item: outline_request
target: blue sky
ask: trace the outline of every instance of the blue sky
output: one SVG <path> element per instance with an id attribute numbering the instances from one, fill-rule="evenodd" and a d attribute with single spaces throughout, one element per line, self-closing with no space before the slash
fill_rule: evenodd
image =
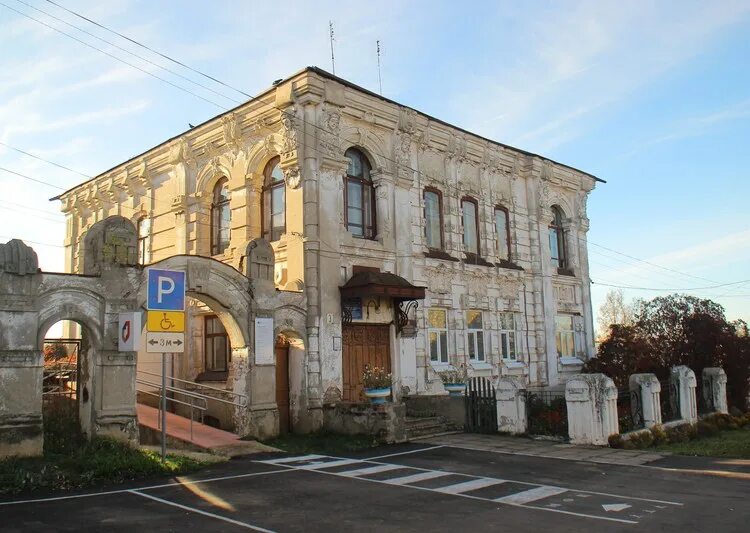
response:
<path id="1" fill-rule="evenodd" d="M 335 22 L 336 74 L 375 91 L 378 87 L 374 41 L 382 41 L 383 95 L 477 133 L 549 157 L 597 175 L 609 183 L 598 185 L 589 200 L 591 273 L 595 283 L 665 289 L 691 289 L 750 279 L 750 67 L 750 1 L 587 1 L 474 3 L 470 11 L 460 2 L 294 2 L 109 0 L 105 2 L 58 0 L 66 6 L 254 95 L 308 64 L 331 70 L 327 21 Z M 218 107 L 168 85 L 0 6 L 0 141 L 93 176 L 235 104 L 85 35 L 15 0 L 0 1 L 218 103 Z M 47 199 L 61 191 L 0 172 L 0 240 L 14 235 L 34 242 L 44 270 L 62 270 L 63 217 Z M 69 188 L 84 178 L 27 157 L 0 145 L 0 166 Z M 22 0 L 204 84 L 211 83 L 76 18 L 44 0 Z M 750 318 L 750 282 L 689 293 L 714 298 L 726 307 L 729 318 Z M 669 292 L 626 289 L 626 297 L 649 297 Z M 595 309 L 609 288 L 595 284 L 593 295 Z M 241 101 L 242 96 L 213 83 L 211 88 Z"/>

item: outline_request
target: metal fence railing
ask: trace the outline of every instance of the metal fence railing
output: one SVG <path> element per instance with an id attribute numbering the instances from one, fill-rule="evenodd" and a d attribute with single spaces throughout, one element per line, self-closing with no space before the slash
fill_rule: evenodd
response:
<path id="1" fill-rule="evenodd" d="M 637 390 L 631 391 L 627 388 L 618 389 L 617 407 L 620 433 L 623 433 L 644 428 L 644 422 L 640 391 Z"/>
<path id="2" fill-rule="evenodd" d="M 679 388 L 679 384 L 678 380 L 666 379 L 660 381 L 661 388 L 660 399 L 662 422 L 667 422 L 681 419 L 681 412 Z"/>
<path id="3" fill-rule="evenodd" d="M 568 439 L 568 429 L 567 406 L 564 390 L 536 390 L 530 389 L 525 392 L 527 420 L 527 432 L 531 435 L 537 435 L 558 437 Z"/>

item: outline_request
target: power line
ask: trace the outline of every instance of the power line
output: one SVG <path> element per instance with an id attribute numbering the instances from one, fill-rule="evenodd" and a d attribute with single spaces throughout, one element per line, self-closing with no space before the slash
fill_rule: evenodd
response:
<path id="1" fill-rule="evenodd" d="M 183 91 L 193 95 L 218 107 L 222 108 L 222 106 L 171 82 L 142 69 L 123 60 L 96 47 L 26 14 L 12 8 L 1 2 L 1 5 L 19 14 L 46 26 L 81 43 L 143 72 L 155 78 Z M 226 86 L 243 94 L 250 96 L 245 93 L 201 72 L 191 68 L 184 64 L 150 48 L 132 39 L 106 27 L 86 17 L 64 7 L 50 0 L 46 1 L 65 10 L 106 30 L 116 34 L 157 54 Z M 585 242 L 617 254 L 660 269 L 696 279 L 716 283 L 715 281 L 705 278 L 686 273 L 667 267 L 662 266 L 616 250 L 612 249 L 589 240 L 585 237 Z M 422 176 L 431 177 L 419 170 L 411 167 L 382 154 L 377 154 L 382 158 L 406 169 L 416 173 Z M 280 110 L 282 114 L 286 114 L 297 120 L 301 119 L 302 122 L 328 133 L 334 133 L 318 125 L 309 123 L 304 117 L 298 117 L 283 110 Z M 513 211 L 514 216 L 520 216 L 533 220 L 530 216 Z M 330 27 L 332 40 L 331 45 L 333 42 L 333 28 L 331 22 Z M 252 97 L 247 103 L 257 100 L 259 97 Z M 450 187 L 459 190 L 458 186 L 447 185 Z M 320 152 L 321 151 L 311 146 L 313 150 Z M 309 147 L 309 145 L 306 145 L 303 140 L 302 144 Z M 133 55 L 132 52 L 125 51 Z"/>
<path id="2" fill-rule="evenodd" d="M 21 0 L 16 1 L 34 10 L 44 14 L 51 18 L 60 22 L 72 28 L 88 35 L 100 41 L 110 45 L 122 51 L 146 62 L 173 75 L 183 79 L 195 85 L 236 103 L 241 103 L 240 101 L 229 97 L 205 85 L 195 81 L 181 74 L 140 55 L 139 55 L 116 44 L 68 22 L 48 12 L 38 8 Z"/>
<path id="3" fill-rule="evenodd" d="M 121 58 L 103 50 L 55 27 L 30 15 L 22 12 L 0 1 L 0 5 L 22 16 L 32 20 L 44 26 L 70 38 L 90 48 L 121 62 L 171 86 L 196 97 L 219 108 L 226 110 L 226 107 L 191 91 L 183 87 L 150 72 Z"/>
<path id="4" fill-rule="evenodd" d="M 0 141 L 0 145 L 8 148 L 22 154 L 44 162 L 67 171 L 77 174 L 81 176 L 90 179 L 94 177 L 70 168 L 61 164 L 48 160 L 36 155 L 18 148 L 11 146 L 4 142 Z"/>
<path id="5" fill-rule="evenodd" d="M 750 282 L 750 280 L 745 280 L 734 282 L 724 283 L 710 286 L 687 288 L 665 288 L 643 287 L 609 284 L 592 280 L 592 284 L 610 287 L 619 288 L 638 290 L 657 291 L 688 291 L 705 290 L 718 288 L 733 285 L 737 285 Z"/>
<path id="6" fill-rule="evenodd" d="M 210 75 L 191 67 L 184 63 L 160 52 L 148 46 L 110 28 L 87 17 L 65 7 L 51 0 L 46 0 L 47 2 L 56 6 L 79 18 L 118 36 L 125 39 L 130 42 L 178 65 L 239 93 L 247 97 L 252 98 L 252 96 L 244 91 L 236 88 Z"/>

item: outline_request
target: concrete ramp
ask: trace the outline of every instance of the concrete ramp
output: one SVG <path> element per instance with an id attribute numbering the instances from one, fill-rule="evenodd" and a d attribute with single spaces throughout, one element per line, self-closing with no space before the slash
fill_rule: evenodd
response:
<path id="1" fill-rule="evenodd" d="M 190 419 L 167 412 L 166 432 L 168 446 L 192 449 L 226 455 L 230 457 L 272 451 L 280 451 L 275 448 L 253 441 L 242 440 L 238 435 L 194 421 L 192 425 L 192 439 L 191 436 Z M 137 404 L 137 411 L 138 421 L 143 438 L 141 443 L 154 444 L 160 444 L 161 432 L 158 424 L 159 410 L 143 404 Z"/>

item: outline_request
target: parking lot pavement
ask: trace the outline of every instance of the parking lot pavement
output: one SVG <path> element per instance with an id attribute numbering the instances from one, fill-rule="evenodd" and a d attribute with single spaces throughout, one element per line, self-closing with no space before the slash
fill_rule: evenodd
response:
<path id="1" fill-rule="evenodd" d="M 648 467 L 618 466 L 502 454 L 451 447 L 404 445 L 337 457 L 321 455 L 289 456 L 278 454 L 238 459 L 211 468 L 197 476 L 150 485 L 135 485 L 108 491 L 13 502 L 0 502 L 0 529 L 6 531 L 183 531 L 189 528 L 198 531 L 370 531 L 420 531 L 493 530 L 534 531 L 544 528 L 561 532 L 588 531 L 744 531 L 750 518 L 750 483 L 745 479 L 724 479 Z"/>

